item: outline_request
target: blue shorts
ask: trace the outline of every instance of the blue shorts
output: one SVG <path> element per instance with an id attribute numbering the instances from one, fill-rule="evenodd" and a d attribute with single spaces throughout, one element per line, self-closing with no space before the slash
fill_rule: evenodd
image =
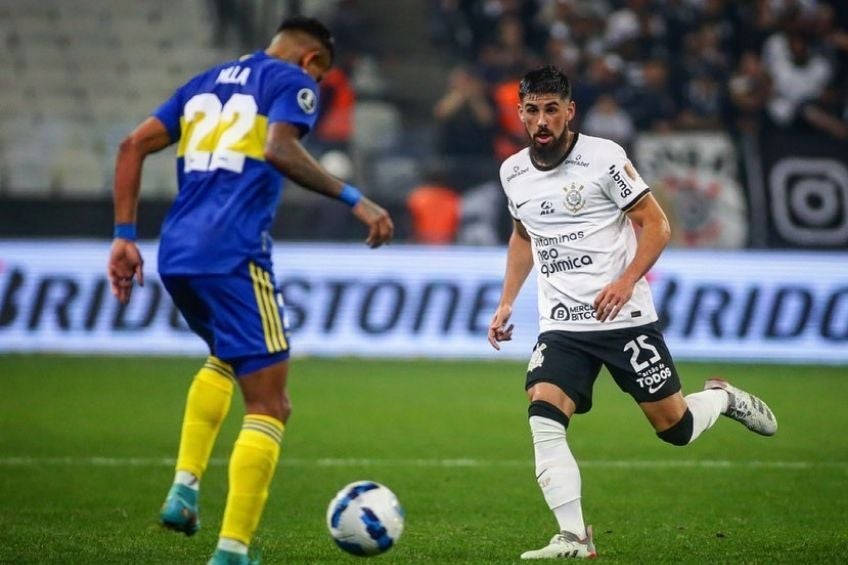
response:
<path id="1" fill-rule="evenodd" d="M 247 262 L 232 273 L 223 275 L 161 275 L 162 282 L 190 328 L 206 342 L 212 354 L 233 366 L 236 376 L 242 376 L 289 358 L 289 335 L 285 315 L 282 295 L 277 291 L 273 273 L 251 262 Z"/>

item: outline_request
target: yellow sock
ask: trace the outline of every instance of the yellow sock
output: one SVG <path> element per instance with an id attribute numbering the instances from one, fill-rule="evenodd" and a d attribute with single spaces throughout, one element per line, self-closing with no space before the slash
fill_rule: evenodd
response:
<path id="1" fill-rule="evenodd" d="M 268 491 L 278 460 L 284 424 L 275 418 L 263 415 L 247 414 L 230 459 L 229 468 L 229 489 L 220 536 L 249 545 L 261 517 L 268 495 Z"/>
<path id="2" fill-rule="evenodd" d="M 234 385 L 234 374 L 231 366 L 211 355 L 195 376 L 189 390 L 183 421 L 179 451 L 176 467 L 177 471 L 185 471 L 201 478 L 207 466 L 212 449 L 223 421 L 229 411 Z"/>

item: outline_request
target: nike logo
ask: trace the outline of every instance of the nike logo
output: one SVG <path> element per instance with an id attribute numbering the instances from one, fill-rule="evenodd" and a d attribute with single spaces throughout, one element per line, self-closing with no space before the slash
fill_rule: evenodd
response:
<path id="1" fill-rule="evenodd" d="M 649 387 L 648 392 L 651 394 L 653 394 L 663 387 L 668 381 L 668 379 L 665 379 L 659 384 L 654 387 L 652 386 Z"/>
<path id="2" fill-rule="evenodd" d="M 517 209 L 523 206 L 532 200 L 530 199 L 528 199 L 521 203 L 516 205 L 516 209 Z"/>

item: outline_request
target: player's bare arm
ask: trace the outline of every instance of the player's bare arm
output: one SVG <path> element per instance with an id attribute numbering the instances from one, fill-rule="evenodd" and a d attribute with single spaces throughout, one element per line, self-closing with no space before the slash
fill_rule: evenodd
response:
<path id="1" fill-rule="evenodd" d="M 594 305 L 598 321 L 614 320 L 622 308 L 631 298 L 635 284 L 644 276 L 657 260 L 670 239 L 670 228 L 666 215 L 653 196 L 649 193 L 627 212 L 628 217 L 641 229 L 634 258 L 619 278 L 604 287 L 595 299 Z"/>
<path id="2" fill-rule="evenodd" d="M 512 314 L 512 306 L 533 265 L 532 251 L 530 237 L 522 223 L 514 219 L 514 227 L 508 244 L 507 261 L 501 298 L 488 330 L 488 339 L 493 348 L 500 350 L 500 342 L 512 340 L 513 325 L 506 326 Z"/>
<path id="3" fill-rule="evenodd" d="M 171 144 L 171 139 L 164 125 L 157 118 L 149 117 L 122 141 L 118 149 L 114 187 L 114 213 L 115 225 L 134 225 L 136 221 L 142 167 L 145 157 L 162 149 Z M 114 239 L 109 259 L 108 274 L 113 294 L 123 303 L 127 303 L 130 298 L 134 280 L 143 286 L 143 259 L 134 240 L 118 236 Z"/>
<path id="4" fill-rule="evenodd" d="M 325 171 L 303 146 L 299 141 L 300 133 L 297 127 L 291 124 L 279 122 L 270 126 L 265 147 L 265 158 L 290 179 L 307 189 L 337 200 L 345 187 L 342 182 Z M 370 247 L 375 248 L 390 241 L 394 232 L 394 225 L 387 211 L 368 198 L 363 196 L 352 209 L 353 214 L 370 229 L 366 242 Z"/>

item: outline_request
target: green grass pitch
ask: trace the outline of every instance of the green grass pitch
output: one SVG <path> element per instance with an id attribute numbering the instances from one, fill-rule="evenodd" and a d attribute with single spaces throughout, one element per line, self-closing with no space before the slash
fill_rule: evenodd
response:
<path id="1" fill-rule="evenodd" d="M 294 359 L 289 379 L 295 409 L 284 439 L 281 462 L 255 543 L 265 563 L 356 563 L 362 558 L 348 557 L 333 545 L 325 529 L 325 508 L 336 491 L 351 480 L 368 479 L 384 482 L 396 492 L 407 513 L 406 529 L 396 548 L 375 559 L 378 563 L 517 563 L 520 552 L 545 544 L 557 527 L 535 483 L 523 385 L 524 364 L 512 362 L 403 361 Z M 636 406 L 604 374 L 598 381 L 593 412 L 571 421 L 569 443 L 582 466 L 584 515 L 595 528 L 600 563 L 848 563 L 848 376 L 844 367 L 684 364 L 679 366 L 686 392 L 698 390 L 706 377 L 717 373 L 765 398 L 780 418 L 780 430 L 774 438 L 763 438 L 724 418 L 692 446 L 679 449 L 659 442 Z M 202 531 L 190 539 L 158 528 L 156 514 L 171 480 L 185 391 L 201 359 L 37 356 L 0 356 L 0 563 L 205 563 L 215 543 L 226 487 L 226 460 L 241 422 L 240 400 L 235 401 L 203 483 L 201 502 Z"/>

